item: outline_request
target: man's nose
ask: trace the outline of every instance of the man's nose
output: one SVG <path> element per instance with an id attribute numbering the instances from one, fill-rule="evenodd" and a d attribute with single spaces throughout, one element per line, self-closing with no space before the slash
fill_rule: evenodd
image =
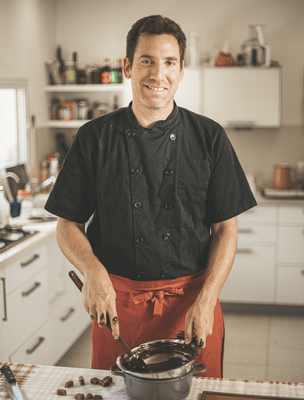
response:
<path id="1" fill-rule="evenodd" d="M 163 80 L 165 76 L 166 67 L 164 64 L 160 63 L 155 63 L 153 66 L 152 70 L 151 68 L 150 78 L 159 82 Z"/>

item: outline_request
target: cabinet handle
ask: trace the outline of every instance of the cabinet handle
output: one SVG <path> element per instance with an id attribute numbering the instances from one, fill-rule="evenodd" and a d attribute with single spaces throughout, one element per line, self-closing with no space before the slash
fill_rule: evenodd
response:
<path id="1" fill-rule="evenodd" d="M 39 337 L 37 342 L 31 349 L 27 349 L 26 352 L 28 354 L 32 354 L 45 340 L 45 338 L 43 337 Z"/>
<path id="2" fill-rule="evenodd" d="M 64 322 L 68 319 L 69 319 L 71 315 L 75 312 L 75 309 L 71 307 L 68 312 L 65 316 L 60 318 L 61 321 Z"/>
<path id="3" fill-rule="evenodd" d="M 33 287 L 26 292 L 22 292 L 22 297 L 26 297 L 28 296 L 39 287 L 41 286 L 41 283 L 39 282 L 35 282 Z"/>
<path id="4" fill-rule="evenodd" d="M 237 248 L 236 253 L 244 254 L 248 254 L 252 252 L 253 251 L 249 248 Z"/>
<path id="5" fill-rule="evenodd" d="M 3 296 L 4 312 L 4 318 L 1 320 L 6 321 L 7 321 L 7 313 L 6 296 L 6 289 L 5 278 L 1 278 L 3 286 Z"/>
<path id="6" fill-rule="evenodd" d="M 303 275 L 304 277 L 304 270 L 301 270 L 301 275 Z"/>
<path id="7" fill-rule="evenodd" d="M 29 260 L 25 262 L 22 262 L 20 263 L 21 267 L 26 267 L 36 260 L 36 259 L 40 258 L 40 255 L 38 254 L 34 254 L 32 258 Z"/>
<path id="8" fill-rule="evenodd" d="M 239 227 L 238 232 L 244 234 L 242 233 L 247 234 L 254 232 L 253 231 L 253 230 L 249 228 L 240 228 Z"/>

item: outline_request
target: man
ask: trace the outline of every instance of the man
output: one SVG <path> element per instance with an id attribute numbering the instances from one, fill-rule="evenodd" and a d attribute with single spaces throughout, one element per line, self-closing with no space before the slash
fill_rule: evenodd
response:
<path id="1" fill-rule="evenodd" d="M 111 324 L 113 338 L 117 339 L 121 331 L 125 341 L 132 347 L 151 340 L 173 337 L 180 330 L 184 330 L 187 345 L 194 338 L 202 349 L 198 360 L 207 366 L 206 376 L 222 377 L 224 326 L 218 296 L 233 264 L 237 242 L 237 215 L 256 205 L 255 201 L 234 151 L 223 129 L 213 121 L 178 107 L 174 102 L 174 96 L 184 73 L 185 35 L 176 23 L 161 16 L 149 16 L 136 22 L 128 34 L 126 55 L 123 68 L 126 79 L 131 79 L 133 101 L 129 106 L 85 124 L 77 134 L 46 206 L 47 210 L 59 216 L 57 230 L 58 243 L 66 257 L 84 275 L 83 304 L 93 321 L 92 330 L 93 348 L 92 367 L 108 369 L 122 351 L 105 328 L 107 317 Z M 93 214 L 92 219 L 85 234 L 85 224 Z"/>

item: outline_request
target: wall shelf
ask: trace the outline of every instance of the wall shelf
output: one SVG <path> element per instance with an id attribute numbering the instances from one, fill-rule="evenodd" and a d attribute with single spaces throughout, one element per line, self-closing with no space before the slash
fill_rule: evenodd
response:
<path id="1" fill-rule="evenodd" d="M 79 128 L 87 122 L 91 120 L 71 120 L 67 121 L 57 120 L 49 120 L 47 121 L 46 122 L 46 126 L 50 128 Z"/>
<path id="2" fill-rule="evenodd" d="M 57 93 L 60 92 L 65 93 L 74 92 L 72 93 L 79 92 L 120 92 L 124 90 L 126 86 L 123 82 L 122 84 L 89 84 L 67 85 L 47 85 L 44 89 L 45 92 L 53 92 Z"/>

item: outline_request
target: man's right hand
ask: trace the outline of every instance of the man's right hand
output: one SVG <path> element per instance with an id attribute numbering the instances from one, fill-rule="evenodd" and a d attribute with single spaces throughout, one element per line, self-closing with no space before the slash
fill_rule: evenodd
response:
<path id="1" fill-rule="evenodd" d="M 98 321 L 99 326 L 102 328 L 106 327 L 107 323 L 111 326 L 113 338 L 117 340 L 119 337 L 119 325 L 116 307 L 116 294 L 111 281 L 106 272 L 101 268 L 89 269 L 85 274 L 85 280 L 82 292 L 83 305 L 93 321 Z"/>
<path id="2" fill-rule="evenodd" d="M 92 320 L 98 321 L 100 327 L 106 327 L 108 317 L 114 339 L 119 339 L 119 326 L 116 305 L 116 294 L 108 274 L 105 268 L 93 253 L 91 246 L 85 234 L 85 224 L 73 222 L 59 217 L 57 224 L 57 239 L 59 246 L 66 257 L 80 272 L 84 276 L 85 280 L 82 290 L 83 302 L 85 308 Z"/>

